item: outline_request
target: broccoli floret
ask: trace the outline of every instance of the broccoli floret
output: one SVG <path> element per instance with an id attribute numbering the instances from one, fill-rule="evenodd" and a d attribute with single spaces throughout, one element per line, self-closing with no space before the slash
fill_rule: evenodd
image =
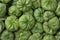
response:
<path id="1" fill-rule="evenodd" d="M 43 9 L 53 11 L 56 9 L 57 5 L 57 1 L 55 0 L 41 0 L 41 5 Z"/>
<path id="2" fill-rule="evenodd" d="M 39 33 L 35 33 L 31 35 L 28 40 L 42 40 L 42 35 Z"/>
<path id="3" fill-rule="evenodd" d="M 35 9 L 40 7 L 41 5 L 41 0 L 32 0 L 32 8 Z"/>
<path id="4" fill-rule="evenodd" d="M 1 34 L 1 40 L 13 40 L 14 38 L 14 37 L 13 33 L 9 32 L 6 30 Z"/>
<path id="5" fill-rule="evenodd" d="M 59 16 L 60 16 L 60 2 L 58 2 L 58 5 L 56 11 L 56 15 Z"/>
<path id="6" fill-rule="evenodd" d="M 40 8 L 36 9 L 34 12 L 34 16 L 37 21 L 42 23 L 43 21 L 43 14 L 44 10 Z"/>
<path id="7" fill-rule="evenodd" d="M 5 21 L 6 29 L 10 31 L 14 31 L 18 30 L 19 24 L 18 20 L 16 16 L 8 16 L 6 20 Z"/>
<path id="8" fill-rule="evenodd" d="M 52 35 L 45 35 L 42 40 L 55 40 L 55 37 Z"/>
<path id="9" fill-rule="evenodd" d="M 6 4 L 2 3 L 0 3 L 0 18 L 5 16 L 6 12 Z"/>
<path id="10" fill-rule="evenodd" d="M 32 5 L 31 0 L 18 0 L 16 4 L 17 8 L 20 10 L 24 12 L 25 11 L 27 11 L 31 9 L 32 7 Z"/>
<path id="11" fill-rule="evenodd" d="M 32 15 L 30 14 L 23 14 L 19 19 L 19 25 L 21 29 L 25 30 L 29 30 L 34 26 L 35 22 L 35 21 Z"/>
<path id="12" fill-rule="evenodd" d="M 28 39 L 31 34 L 29 31 L 19 31 L 15 33 L 16 38 L 14 39 L 17 40 L 28 40 Z"/>
<path id="13" fill-rule="evenodd" d="M 15 7 L 17 6 L 11 6 L 9 9 L 9 13 L 8 14 L 10 15 L 21 16 L 21 14 L 22 14 L 20 10 Z"/>
<path id="14" fill-rule="evenodd" d="M 41 23 L 36 22 L 36 23 L 32 30 L 31 29 L 32 33 L 42 33 L 43 31 L 43 27 Z"/>
<path id="15" fill-rule="evenodd" d="M 55 34 L 58 29 L 60 28 L 59 25 L 59 19 L 57 17 L 53 17 L 53 18 L 48 21 L 49 22 L 44 22 L 43 24 L 43 28 L 46 33 L 51 34 Z"/>
<path id="16" fill-rule="evenodd" d="M 55 15 L 53 12 L 49 11 L 45 11 L 43 14 L 43 17 L 44 21 L 47 21 L 56 16 Z"/>

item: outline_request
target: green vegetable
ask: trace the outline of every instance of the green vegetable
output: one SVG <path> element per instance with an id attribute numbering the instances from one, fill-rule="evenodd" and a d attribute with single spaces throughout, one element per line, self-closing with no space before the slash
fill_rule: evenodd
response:
<path id="1" fill-rule="evenodd" d="M 59 17 L 60 15 L 60 2 L 58 2 L 58 5 L 56 11 L 56 13 Z"/>
<path id="2" fill-rule="evenodd" d="M 18 0 L 16 4 L 17 8 L 20 10 L 25 12 L 26 11 L 30 10 L 32 5 L 31 0 Z"/>
<path id="3" fill-rule="evenodd" d="M 55 40 L 60 40 L 60 32 L 57 32 L 55 38 L 57 39 Z"/>
<path id="4" fill-rule="evenodd" d="M 32 0 L 32 8 L 35 9 L 40 7 L 41 5 L 41 0 Z"/>
<path id="5" fill-rule="evenodd" d="M 0 21 L 0 34 L 2 32 L 4 28 L 4 24 L 3 21 Z"/>
<path id="6" fill-rule="evenodd" d="M 35 21 L 32 15 L 28 14 L 26 14 L 22 15 L 19 19 L 19 25 L 21 29 L 25 30 L 29 30 L 34 26 L 35 22 Z"/>
<path id="7" fill-rule="evenodd" d="M 43 31 L 43 27 L 41 23 L 36 22 L 36 23 L 32 30 L 32 33 L 42 33 Z"/>
<path id="8" fill-rule="evenodd" d="M 34 16 L 37 21 L 42 23 L 43 21 L 43 14 L 44 10 L 40 8 L 36 9 L 34 12 Z"/>
<path id="9" fill-rule="evenodd" d="M 60 40 L 60 0 L 0 0 L 0 40 Z"/>
<path id="10" fill-rule="evenodd" d="M 15 36 L 16 34 L 16 36 L 15 40 L 27 40 L 31 34 L 29 31 L 19 31 L 17 32 L 16 32 Z"/>
<path id="11" fill-rule="evenodd" d="M 5 16 L 6 12 L 6 4 L 2 3 L 0 3 L 0 18 Z"/>
<path id="12" fill-rule="evenodd" d="M 12 0 L 0 0 L 1 1 L 4 3 L 7 3 L 11 1 Z"/>
<path id="13" fill-rule="evenodd" d="M 49 22 L 44 22 L 43 24 L 43 28 L 46 33 L 51 34 L 55 34 L 58 29 L 60 28 L 59 25 L 59 19 L 57 17 L 53 17 L 53 18 L 48 21 Z"/>
<path id="14" fill-rule="evenodd" d="M 55 37 L 51 35 L 45 35 L 42 40 L 55 40 Z"/>
<path id="15" fill-rule="evenodd" d="M 13 5 L 17 5 L 16 4 L 18 0 L 13 0 Z"/>
<path id="16" fill-rule="evenodd" d="M 30 36 L 28 40 L 41 40 L 42 38 L 41 34 L 37 33 L 34 33 L 34 34 Z"/>
<path id="17" fill-rule="evenodd" d="M 49 11 L 45 11 L 43 14 L 43 17 L 44 21 L 47 21 L 56 16 L 55 15 L 53 12 Z"/>
<path id="18" fill-rule="evenodd" d="M 10 31 L 14 31 L 18 30 L 18 26 L 19 26 L 18 20 L 16 16 L 11 16 L 7 17 L 7 19 L 5 21 L 6 29 Z"/>
<path id="19" fill-rule="evenodd" d="M 33 15 L 34 13 L 32 9 L 31 10 L 25 11 L 24 14 L 29 14 Z"/>
<path id="20" fill-rule="evenodd" d="M 15 7 L 17 6 L 11 6 L 9 9 L 9 15 L 21 16 L 20 15 L 22 14 L 20 10 Z"/>
<path id="21" fill-rule="evenodd" d="M 57 5 L 57 1 L 55 0 L 41 0 L 41 5 L 43 9 L 53 11 L 56 9 Z"/>
<path id="22" fill-rule="evenodd" d="M 14 35 L 13 37 L 13 35 L 14 34 L 5 30 L 2 34 L 1 36 L 1 40 L 13 40 Z"/>

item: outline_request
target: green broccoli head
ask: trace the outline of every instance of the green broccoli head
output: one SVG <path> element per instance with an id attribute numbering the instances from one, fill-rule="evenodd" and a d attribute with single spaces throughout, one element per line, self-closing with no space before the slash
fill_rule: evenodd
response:
<path id="1" fill-rule="evenodd" d="M 26 11 L 30 10 L 32 5 L 30 4 L 32 4 L 31 1 L 32 0 L 18 0 L 16 4 L 17 8 L 22 11 Z"/>
<path id="2" fill-rule="evenodd" d="M 1 2 L 6 3 L 10 2 L 12 0 L 0 0 Z"/>
<path id="3" fill-rule="evenodd" d="M 18 30 L 18 26 L 19 26 L 18 20 L 16 16 L 11 16 L 7 17 L 7 19 L 5 21 L 6 29 L 10 31 L 14 31 Z"/>
<path id="4" fill-rule="evenodd" d="M 13 33 L 9 32 L 5 30 L 1 35 L 1 40 L 13 40 L 14 36 Z"/>
<path id="5" fill-rule="evenodd" d="M 56 40 L 60 40 L 60 32 L 57 32 L 55 36 Z"/>
<path id="6" fill-rule="evenodd" d="M 6 10 L 6 4 L 2 3 L 0 3 L 0 18 L 5 16 Z"/>
<path id="7" fill-rule="evenodd" d="M 4 28 L 4 24 L 3 21 L 0 21 L 0 34 L 2 32 Z"/>
<path id="8" fill-rule="evenodd" d="M 49 11 L 45 11 L 43 14 L 43 17 L 44 21 L 47 21 L 56 16 L 55 15 L 53 12 Z"/>
<path id="9" fill-rule="evenodd" d="M 42 40 L 42 37 L 40 33 L 35 33 L 31 35 L 28 40 Z"/>
<path id="10" fill-rule="evenodd" d="M 35 9 L 40 7 L 41 5 L 41 0 L 32 0 L 32 8 Z"/>
<path id="11" fill-rule="evenodd" d="M 60 2 L 58 2 L 58 5 L 56 11 L 56 15 L 60 16 Z"/>
<path id="12" fill-rule="evenodd" d="M 43 27 L 41 23 L 36 22 L 36 23 L 32 30 L 31 29 L 32 33 L 42 33 L 43 31 Z"/>
<path id="13" fill-rule="evenodd" d="M 37 21 L 42 23 L 43 21 L 43 14 L 44 10 L 40 8 L 36 9 L 34 12 L 34 16 Z"/>
<path id="14" fill-rule="evenodd" d="M 15 36 L 16 36 L 15 40 L 27 40 L 31 34 L 29 31 L 20 31 L 16 32 Z"/>
<path id="15" fill-rule="evenodd" d="M 7 14 L 11 15 L 20 16 L 22 14 L 20 10 L 15 7 L 17 6 L 11 6 L 9 9 L 9 13 Z"/>
<path id="16" fill-rule="evenodd" d="M 53 18 L 48 21 L 49 22 L 44 22 L 43 24 L 43 28 L 46 33 L 51 34 L 55 34 L 58 29 L 60 28 L 59 25 L 59 19 L 57 17 L 53 17 Z"/>
<path id="17" fill-rule="evenodd" d="M 56 9 L 57 5 L 57 1 L 55 0 L 41 0 L 41 5 L 43 9 L 53 11 Z"/>
<path id="18" fill-rule="evenodd" d="M 21 29 L 25 30 L 29 30 L 34 26 L 35 22 L 35 21 L 32 15 L 30 14 L 23 14 L 19 19 L 19 25 Z"/>
<path id="19" fill-rule="evenodd" d="M 55 37 L 51 35 L 45 35 L 42 40 L 55 40 Z"/>

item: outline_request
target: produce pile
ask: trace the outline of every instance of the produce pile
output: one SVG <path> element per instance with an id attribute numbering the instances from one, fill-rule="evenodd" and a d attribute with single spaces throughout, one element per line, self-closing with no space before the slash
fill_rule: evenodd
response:
<path id="1" fill-rule="evenodd" d="M 60 0 L 0 0 L 0 40 L 60 40 Z"/>

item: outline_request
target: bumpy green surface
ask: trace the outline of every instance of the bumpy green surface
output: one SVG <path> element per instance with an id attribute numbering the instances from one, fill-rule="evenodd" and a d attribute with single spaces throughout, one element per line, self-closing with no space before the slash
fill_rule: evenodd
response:
<path id="1" fill-rule="evenodd" d="M 32 15 L 28 14 L 26 14 L 22 15 L 19 19 L 19 25 L 21 29 L 25 30 L 29 30 L 34 26 L 35 22 L 35 21 Z"/>
<path id="2" fill-rule="evenodd" d="M 2 3 L 0 3 L 0 17 L 4 17 L 6 12 L 6 4 Z"/>
<path id="3" fill-rule="evenodd" d="M 57 5 L 57 1 L 55 0 L 41 0 L 41 5 L 43 9 L 47 10 L 51 10 L 52 11 L 56 9 Z"/>
<path id="4" fill-rule="evenodd" d="M 0 0 L 0 40 L 60 40 L 60 0 Z"/>
<path id="5" fill-rule="evenodd" d="M 13 36 L 14 37 L 12 33 L 5 30 L 1 35 L 1 40 L 13 40 Z"/>
<path id="6" fill-rule="evenodd" d="M 16 4 L 17 8 L 22 11 L 26 11 L 30 10 L 32 5 L 31 0 L 18 0 Z"/>
<path id="7" fill-rule="evenodd" d="M 60 31 L 58 33 L 57 31 L 55 38 L 57 39 L 55 40 L 60 40 Z"/>
<path id="8" fill-rule="evenodd" d="M 34 11 L 34 15 L 35 19 L 39 22 L 43 22 L 43 14 L 44 10 L 40 8 L 39 8 Z"/>
<path id="9" fill-rule="evenodd" d="M 9 9 L 9 15 L 21 16 L 20 15 L 22 14 L 20 10 L 15 7 L 17 6 L 11 6 Z"/>
<path id="10" fill-rule="evenodd" d="M 7 19 L 5 21 L 6 29 L 10 31 L 14 31 L 18 30 L 18 26 L 19 26 L 18 20 L 16 16 L 11 16 L 7 17 Z"/>
<path id="11" fill-rule="evenodd" d="M 32 5 L 33 9 L 38 8 L 41 6 L 41 0 L 32 0 Z"/>
<path id="12" fill-rule="evenodd" d="M 15 40 L 27 40 L 31 34 L 29 31 L 19 31 L 16 33 L 16 37 Z"/>
<path id="13" fill-rule="evenodd" d="M 32 30 L 32 33 L 42 33 L 43 31 L 43 27 L 41 23 L 36 22 L 36 23 Z"/>
<path id="14" fill-rule="evenodd" d="M 6 3 L 10 2 L 12 0 L 0 0 L 1 2 Z"/>
<path id="15" fill-rule="evenodd" d="M 43 14 L 43 17 L 44 21 L 47 21 L 56 16 L 55 15 L 53 12 L 49 11 L 45 11 Z"/>
<path id="16" fill-rule="evenodd" d="M 4 28 L 4 24 L 3 21 L 0 21 L 0 34 L 2 32 Z"/>
<path id="17" fill-rule="evenodd" d="M 46 33 L 51 34 L 55 34 L 58 28 L 59 29 L 60 28 L 59 25 L 59 19 L 56 17 L 55 17 L 51 19 L 47 22 L 44 22 L 43 24 L 43 28 Z"/>
<path id="18" fill-rule="evenodd" d="M 37 33 L 34 33 L 34 34 L 30 36 L 28 40 L 41 40 L 42 38 L 41 34 Z"/>
<path id="19" fill-rule="evenodd" d="M 13 5 L 17 5 L 16 4 L 18 0 L 13 0 Z"/>
<path id="20" fill-rule="evenodd" d="M 43 39 L 41 40 L 55 40 L 54 36 L 50 35 L 45 35 Z"/>
<path id="21" fill-rule="evenodd" d="M 56 13 L 59 17 L 60 15 L 60 2 L 58 2 L 58 6 L 56 10 Z"/>
<path id="22" fill-rule="evenodd" d="M 32 9 L 30 10 L 29 10 L 23 13 L 25 14 L 29 14 L 33 15 L 34 13 Z"/>

